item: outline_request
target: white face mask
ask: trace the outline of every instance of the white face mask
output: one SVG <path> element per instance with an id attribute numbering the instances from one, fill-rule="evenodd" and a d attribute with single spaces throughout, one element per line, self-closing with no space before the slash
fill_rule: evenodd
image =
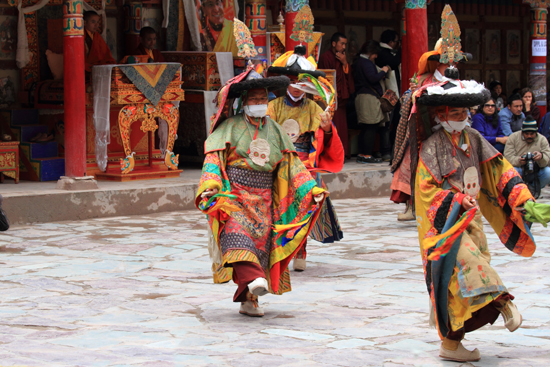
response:
<path id="1" fill-rule="evenodd" d="M 299 101 L 304 97 L 305 93 L 305 92 L 300 95 L 301 96 L 297 97 L 292 96 L 287 90 L 287 94 L 294 102 L 298 102 Z"/>
<path id="2" fill-rule="evenodd" d="M 246 115 L 257 118 L 261 118 L 265 117 L 268 108 L 268 104 L 263 104 L 259 105 L 245 105 L 244 107 L 244 111 Z"/>
<path id="3" fill-rule="evenodd" d="M 443 75 L 442 75 L 438 69 L 436 69 L 435 73 L 434 71 L 434 76 L 436 80 L 440 82 L 446 81 L 450 80 L 448 78 Z"/>
<path id="4" fill-rule="evenodd" d="M 434 120 L 442 126 L 445 130 L 451 134 L 458 133 L 462 131 L 466 127 L 468 122 L 468 118 L 462 121 L 443 121 L 436 115 L 434 119 Z"/>

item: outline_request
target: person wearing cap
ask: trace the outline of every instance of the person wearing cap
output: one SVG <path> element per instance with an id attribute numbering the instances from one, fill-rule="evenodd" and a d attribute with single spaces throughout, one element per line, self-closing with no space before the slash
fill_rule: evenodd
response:
<path id="1" fill-rule="evenodd" d="M 266 116 L 269 91 L 288 88 L 290 81 L 286 76 L 263 78 L 250 66 L 245 72 L 232 79 L 219 91 L 217 96 L 218 110 L 212 119 L 211 133 L 205 143 L 205 158 L 202 175 L 195 202 L 197 208 L 207 215 L 212 234 L 209 249 L 213 262 L 214 282 L 223 282 L 229 280 L 222 277 L 229 274 L 223 268 L 233 268 L 232 278 L 238 287 L 233 299 L 241 304 L 239 313 L 259 317 L 265 315 L 258 303 L 258 297 L 268 293 L 281 294 L 291 290 L 288 264 L 305 242 L 324 202 L 327 191 L 318 187 L 308 171 L 300 160 L 290 139 L 281 126 Z M 222 121 L 221 116 L 227 101 L 233 98 L 239 98 L 243 112 Z"/>
<path id="2" fill-rule="evenodd" d="M 531 116 L 527 116 L 522 125 L 522 129 L 510 135 L 505 147 L 504 153 L 504 157 L 509 161 L 528 184 L 533 184 L 534 178 L 528 179 L 525 175 L 527 160 L 524 158 L 527 153 L 531 153 L 536 164 L 533 168 L 537 176 L 540 186 L 537 188 L 541 189 L 550 183 L 550 167 L 548 167 L 550 160 L 550 147 L 546 138 L 541 134 L 537 132 L 538 130 L 536 120 Z"/>
<path id="3" fill-rule="evenodd" d="M 411 79 L 410 89 L 403 94 L 401 100 L 400 119 L 396 131 L 396 137 L 393 149 L 393 157 L 391 167 L 393 175 L 390 200 L 397 204 L 406 203 L 405 213 L 398 213 L 397 221 L 412 221 L 416 219 L 414 214 L 411 196 L 410 143 L 409 117 L 413 105 L 412 92 L 428 85 L 444 81 L 445 70 L 451 65 L 459 62 L 463 63 L 472 58 L 471 54 L 461 51 L 457 53 L 455 58 L 450 59 L 446 57 L 442 58 L 442 45 L 456 43 L 456 49 L 460 44 L 460 34 L 451 34 L 444 25 L 448 24 L 447 19 L 453 13 L 450 6 L 446 5 L 442 13 L 441 37 L 436 44 L 433 51 L 429 51 L 423 54 L 419 60 L 416 78 Z M 456 23 L 456 29 L 460 29 Z"/>
<path id="4" fill-rule="evenodd" d="M 523 100 L 519 94 L 513 94 L 508 101 L 508 106 L 500 110 L 499 115 L 503 132 L 505 136 L 509 136 L 513 133 L 517 131 L 521 131 L 523 122 L 525 120 L 525 116 L 522 111 L 523 107 Z"/>
<path id="5" fill-rule="evenodd" d="M 334 93 L 330 93 L 330 85 L 324 72 L 316 70 L 316 65 L 313 57 L 305 58 L 306 51 L 305 47 L 300 45 L 295 47 L 294 53 L 286 53 L 274 62 L 267 71 L 271 74 L 280 74 L 289 76 L 292 81 L 284 95 L 273 100 L 269 103 L 267 115 L 281 125 L 293 142 L 299 158 L 315 179 L 320 187 L 325 187 L 319 172 L 337 173 L 343 168 L 344 160 L 344 149 L 335 127 L 331 120 L 329 109 L 329 105 L 326 112 L 315 102 L 305 94 L 319 95 L 319 88 L 327 91 L 331 98 L 323 92 L 322 99 L 326 101 L 334 98 Z M 321 214 L 312 231 L 312 239 L 324 243 L 332 243 L 344 238 L 335 212 L 329 198 L 326 198 Z M 294 271 L 304 271 L 306 267 L 306 243 L 296 256 L 293 262 Z"/>
<path id="6" fill-rule="evenodd" d="M 479 361 L 481 357 L 479 349 L 467 350 L 462 343 L 465 334 L 492 323 L 502 314 L 506 329 L 514 331 L 521 326 L 522 318 L 516 306 L 512 303 L 513 297 L 490 264 L 490 255 L 481 217 L 482 212 L 506 248 L 522 256 L 532 256 L 536 246 L 523 212 L 523 205 L 533 197 L 513 166 L 477 131 L 467 126 L 468 107 L 482 104 L 490 98 L 490 93 L 483 85 L 473 81 L 458 80 L 458 69 L 450 68 L 444 73 L 447 81 L 415 91 L 415 103 L 411 117 L 411 137 L 412 183 L 422 259 L 431 306 L 430 324 L 436 326 L 442 342 L 438 353 L 442 359 L 463 362 Z"/>

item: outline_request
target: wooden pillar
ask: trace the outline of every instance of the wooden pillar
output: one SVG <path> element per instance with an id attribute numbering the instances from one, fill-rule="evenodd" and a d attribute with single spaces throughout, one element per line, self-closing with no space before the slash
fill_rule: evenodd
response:
<path id="1" fill-rule="evenodd" d="M 294 25 L 296 16 L 303 5 L 309 5 L 309 0 L 286 0 L 285 17 L 285 47 L 286 51 L 293 51 L 295 46 L 300 43 L 291 39 L 292 32 Z M 305 46 L 307 47 L 307 43 Z"/>
<path id="2" fill-rule="evenodd" d="M 408 42 L 407 52 L 402 59 L 407 61 L 407 74 L 402 74 L 402 80 L 407 80 L 411 78 L 418 69 L 418 62 L 423 53 L 428 52 L 427 21 L 427 6 L 426 1 L 421 1 L 405 0 L 405 16 L 408 21 L 406 23 L 406 34 Z"/>
<path id="3" fill-rule="evenodd" d="M 139 45 L 140 41 L 139 36 L 142 26 L 142 2 L 131 2 L 124 6 L 125 12 L 124 32 L 125 42 L 125 54 L 128 55 L 132 54 Z"/>
<path id="4" fill-rule="evenodd" d="M 65 148 L 65 176 L 73 178 L 86 176 L 86 118 L 85 95 L 85 66 L 84 43 L 84 28 L 82 0 L 65 0 L 63 4 L 63 20 L 64 74 L 64 92 Z"/>
<path id="5" fill-rule="evenodd" d="M 533 90 L 534 98 L 543 116 L 546 112 L 547 108 L 546 104 L 547 94 L 546 80 L 547 46 L 547 11 L 548 2 L 544 0 L 540 1 L 532 0 L 524 0 L 524 3 L 528 3 L 531 5 L 530 40 L 529 44 L 530 58 L 529 86 Z"/>
<path id="6" fill-rule="evenodd" d="M 409 78 L 406 77 L 409 75 L 408 70 L 408 63 L 405 58 L 408 53 L 408 39 L 406 29 L 406 10 L 404 7 L 401 11 L 402 16 L 401 25 L 401 44 L 402 52 L 403 58 L 402 56 L 401 71 L 401 93 L 403 93 L 409 89 Z"/>
<path id="7" fill-rule="evenodd" d="M 252 38 L 254 42 L 256 50 L 258 54 L 257 58 L 263 60 L 267 59 L 266 42 L 266 33 L 267 29 L 266 22 L 266 0 L 246 0 L 245 9 L 246 26 L 250 29 Z"/>

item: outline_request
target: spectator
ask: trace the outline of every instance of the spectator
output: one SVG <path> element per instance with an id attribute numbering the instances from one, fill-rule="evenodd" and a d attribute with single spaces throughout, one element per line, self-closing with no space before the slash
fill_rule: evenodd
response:
<path id="1" fill-rule="evenodd" d="M 345 54 L 347 42 L 347 38 L 344 34 L 337 32 L 331 37 L 331 48 L 321 55 L 318 64 L 318 69 L 332 69 L 336 70 L 336 85 L 338 109 L 334 112 L 333 120 L 343 145 L 346 157 L 349 158 L 350 154 L 348 139 L 348 131 L 346 115 L 346 108 L 347 100 L 354 91 L 354 85 L 351 71 Z"/>
<path id="2" fill-rule="evenodd" d="M 550 167 L 547 167 L 550 160 L 550 147 L 548 141 L 541 134 L 537 133 L 537 129 L 536 122 L 532 116 L 528 116 L 522 124 L 522 130 L 514 133 L 510 136 L 506 144 L 504 155 L 506 159 L 510 162 L 522 177 L 525 183 L 529 186 L 530 190 L 537 187 L 537 180 L 538 178 L 539 190 L 550 183 Z M 533 177 L 527 177 L 529 172 L 525 155 L 528 152 L 532 153 L 535 162 L 534 167 L 534 173 Z M 531 193 L 537 198 L 536 192 Z"/>
<path id="3" fill-rule="evenodd" d="M 358 143 L 359 147 L 359 155 L 357 159 L 357 163 L 378 163 L 384 160 L 388 161 L 391 159 L 390 152 L 389 139 L 382 139 L 381 145 L 382 155 L 382 159 L 376 158 L 372 156 L 377 131 L 381 131 L 382 134 L 387 129 L 385 125 L 389 120 L 389 114 L 382 112 L 379 99 L 384 93 L 384 86 L 382 82 L 390 70 L 389 66 L 385 66 L 378 71 L 375 61 L 380 51 L 380 44 L 376 41 L 372 40 L 365 43 L 360 50 L 360 56 L 357 60 L 354 66 L 354 75 L 357 88 L 357 96 L 355 102 L 359 125 L 361 130 Z"/>
<path id="4" fill-rule="evenodd" d="M 536 121 L 538 126 L 540 126 L 541 118 L 541 112 L 534 99 L 534 94 L 530 88 L 525 88 L 520 91 L 520 95 L 522 99 L 523 103 L 523 112 L 525 116 L 531 115 Z"/>
<path id="5" fill-rule="evenodd" d="M 501 153 L 503 153 L 508 136 L 504 136 L 502 129 L 498 112 L 496 112 L 496 105 L 494 99 L 490 98 L 484 105 L 479 106 L 478 110 L 480 111 L 473 116 L 472 123 L 472 128 L 480 132 L 483 137 Z"/>
<path id="6" fill-rule="evenodd" d="M 489 89 L 491 93 L 491 97 L 494 99 L 497 106 L 498 111 L 499 111 L 506 107 L 507 104 L 506 97 L 503 93 L 502 88 L 502 84 L 497 80 L 495 80 L 490 83 Z"/>
<path id="7" fill-rule="evenodd" d="M 381 68 L 387 65 L 395 72 L 395 79 L 397 87 L 396 94 L 400 97 L 401 81 L 401 75 L 400 75 L 402 52 L 400 46 L 399 34 L 395 30 L 388 29 L 381 34 L 380 41 L 380 45 L 381 49 L 379 54 L 375 61 L 376 65 Z M 395 108 L 390 115 L 390 122 L 386 123 L 389 125 L 384 133 L 383 139 L 387 139 L 390 143 L 390 151 L 393 152 L 393 145 L 395 141 L 395 137 L 397 132 L 397 127 L 401 117 L 400 113 L 401 105 L 398 101 Z"/>
<path id="8" fill-rule="evenodd" d="M 381 68 L 387 65 L 395 72 L 396 80 L 399 89 L 401 86 L 400 68 L 401 60 L 401 51 L 399 37 L 398 33 L 394 30 L 388 29 L 383 32 L 380 39 L 380 45 L 381 49 L 379 54 L 375 61 L 376 65 Z M 394 91 L 399 95 L 400 95 L 400 91 Z"/>
<path id="9" fill-rule="evenodd" d="M 502 109 L 499 114 L 500 118 L 501 126 L 505 136 L 510 136 L 513 132 L 520 131 L 522 128 L 523 121 L 525 120 L 525 116 L 522 111 L 523 107 L 523 102 L 519 94 L 513 94 L 509 99 L 507 107 Z"/>

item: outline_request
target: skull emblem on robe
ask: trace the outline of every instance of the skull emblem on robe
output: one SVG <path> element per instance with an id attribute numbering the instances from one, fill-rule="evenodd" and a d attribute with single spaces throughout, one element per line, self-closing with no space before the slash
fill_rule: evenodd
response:
<path id="1" fill-rule="evenodd" d="M 464 174 L 464 193 L 471 196 L 471 197 L 476 198 L 480 190 L 480 186 L 478 173 L 476 167 L 469 167 Z"/>
<path id="2" fill-rule="evenodd" d="M 259 138 L 259 139 L 254 140 L 250 143 L 249 150 L 250 151 L 249 156 L 254 164 L 263 167 L 269 161 L 270 155 L 270 146 L 268 142 L 264 139 Z"/>
<path id="3" fill-rule="evenodd" d="M 287 119 L 283 124 L 282 126 L 284 130 L 290 138 L 293 143 L 296 142 L 299 137 L 300 133 L 300 127 L 297 121 L 293 119 Z"/>

